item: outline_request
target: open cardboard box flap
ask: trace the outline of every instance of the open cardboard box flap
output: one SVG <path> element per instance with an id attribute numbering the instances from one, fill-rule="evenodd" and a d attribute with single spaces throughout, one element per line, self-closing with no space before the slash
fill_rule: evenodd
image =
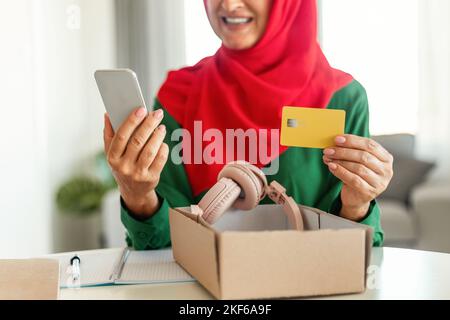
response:
<path id="1" fill-rule="evenodd" d="M 171 237 L 175 260 L 214 296 L 220 299 L 249 299 L 295 297 L 355 293 L 364 291 L 366 268 L 369 263 L 373 232 L 371 227 L 355 223 L 313 208 L 300 206 L 305 226 L 305 231 L 288 230 L 288 223 L 280 205 L 263 205 L 249 212 L 236 211 L 226 213 L 216 225 L 210 226 L 191 212 L 191 208 L 178 208 L 170 210 Z"/>

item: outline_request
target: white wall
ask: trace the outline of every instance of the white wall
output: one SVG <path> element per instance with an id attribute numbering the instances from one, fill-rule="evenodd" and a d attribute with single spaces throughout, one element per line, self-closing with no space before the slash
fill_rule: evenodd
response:
<path id="1" fill-rule="evenodd" d="M 186 61 L 188 65 L 194 65 L 206 56 L 214 55 L 221 45 L 221 41 L 214 32 L 211 27 L 205 10 L 203 1 L 184 0 L 185 22 L 186 53 Z"/>
<path id="2" fill-rule="evenodd" d="M 92 155 L 102 148 L 102 124 L 103 107 L 93 79 L 94 69 L 112 67 L 116 65 L 115 21 L 114 0 L 19 0 L 9 1 L 3 0 L 0 5 L 0 65 L 3 74 L 0 78 L 0 106 L 2 113 L 0 131 L 0 168 L 2 172 L 0 190 L 0 258 L 34 256 L 53 251 L 52 219 L 56 213 L 53 202 L 55 190 L 62 182 L 83 166 Z M 72 16 L 66 11 L 70 5 L 79 6 L 81 15 L 80 29 L 69 23 Z"/>
<path id="3" fill-rule="evenodd" d="M 47 252 L 50 248 L 50 213 L 48 209 L 48 201 L 44 200 L 47 192 L 39 185 L 45 181 L 45 164 L 42 160 L 45 149 L 45 141 L 42 134 L 37 134 L 38 128 L 42 129 L 35 112 L 40 106 L 41 100 L 35 89 L 40 80 L 35 64 L 36 43 L 31 42 L 35 33 L 34 29 L 33 8 L 29 0 L 19 0 L 18 1 L 2 2 L 0 12 L 0 66 L 2 73 L 0 80 L 0 108 L 1 112 L 0 139 L 0 168 L 1 172 L 0 197 L 0 257 L 14 257 L 24 255 L 33 252 Z"/>
<path id="4" fill-rule="evenodd" d="M 449 145 L 450 139 L 450 68 L 450 2 L 446 0 L 419 0 L 420 14 L 420 31 L 419 35 L 420 45 L 420 83 L 419 116 L 420 120 L 418 132 L 418 152 L 421 157 L 437 162 L 438 166 L 433 172 L 432 180 L 450 182 L 450 149 Z"/>
<path id="5" fill-rule="evenodd" d="M 368 94 L 371 113 L 371 134 L 386 134 L 403 132 L 417 133 L 418 124 L 419 78 L 418 0 L 339 0 L 322 0 L 322 13 L 323 49 L 331 64 L 336 67 L 350 73 L 365 86 Z"/>
<path id="6" fill-rule="evenodd" d="M 167 76 L 167 71 L 180 68 L 186 64 L 184 28 L 185 29 L 184 0 L 116 0 L 117 12 L 118 44 L 118 63 L 120 67 L 133 69 L 137 74 L 144 96 L 149 108 L 153 105 L 153 100 Z M 194 0 L 188 0 L 189 4 L 202 1 Z"/>
<path id="7" fill-rule="evenodd" d="M 116 61 L 116 49 L 115 12 L 113 0 L 98 0 L 94 1 L 84 0 L 46 0 L 47 26 L 46 34 L 48 99 L 49 168 L 50 183 L 49 187 L 53 195 L 61 183 L 75 173 L 80 171 L 102 147 L 102 134 L 104 109 L 93 76 L 94 70 L 115 67 Z M 54 219 L 53 225 L 54 237 L 54 251 L 60 251 L 65 250 L 65 242 L 64 231 L 59 224 L 60 219 Z M 74 5 L 80 8 L 80 23 L 79 28 L 72 20 L 73 16 L 70 10 Z M 58 215 L 57 210 L 53 208 L 53 215 Z"/>

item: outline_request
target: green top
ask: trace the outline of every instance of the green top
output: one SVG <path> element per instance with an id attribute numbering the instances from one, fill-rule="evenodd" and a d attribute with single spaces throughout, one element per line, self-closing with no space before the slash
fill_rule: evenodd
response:
<path id="1" fill-rule="evenodd" d="M 268 182 L 275 180 L 282 184 L 287 189 L 287 193 L 294 198 L 297 203 L 311 207 L 315 207 L 338 216 L 341 208 L 340 192 L 342 187 L 342 182 L 332 175 L 322 160 L 323 155 L 320 149 L 290 148 L 279 156 L 279 170 L 277 174 L 268 177 Z M 122 201 L 121 219 L 127 230 L 127 244 L 138 250 L 147 250 L 164 248 L 171 245 L 169 222 L 169 207 L 186 207 L 199 202 L 205 192 L 197 197 L 193 197 L 190 185 L 183 165 L 175 165 L 170 159 L 162 172 L 160 182 L 156 190 L 162 204 L 160 209 L 148 221 L 139 221 L 134 219 Z M 369 129 L 369 110 L 366 92 L 359 82 L 354 81 L 347 86 L 335 93 L 327 108 L 346 110 L 346 133 L 370 138 Z M 377 203 L 373 201 L 365 218 L 361 223 L 374 227 L 374 233 L 373 246 L 381 246 L 383 242 L 383 233 L 380 223 L 380 210 Z M 170 141 L 172 131 L 181 128 L 156 99 L 155 110 L 162 108 L 165 114 L 163 123 L 167 128 L 166 142 L 171 150 L 178 142 Z M 268 204 L 273 203 L 267 196 L 260 204 Z"/>

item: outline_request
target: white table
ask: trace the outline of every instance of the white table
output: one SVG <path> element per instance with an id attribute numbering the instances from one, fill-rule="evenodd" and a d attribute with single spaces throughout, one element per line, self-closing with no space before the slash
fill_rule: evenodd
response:
<path id="1" fill-rule="evenodd" d="M 369 268 L 368 287 L 364 293 L 360 294 L 346 295 L 327 297 L 323 297 L 319 299 L 450 299 L 450 254 L 391 248 L 374 248 L 372 252 L 371 267 Z M 62 289 L 60 293 L 60 299 L 81 300 L 100 300 L 104 299 L 113 300 L 123 299 L 144 300 L 175 300 L 184 299 L 188 300 L 209 299 L 214 298 L 197 282 L 191 283 L 140 285 L 95 287 L 76 289 Z"/>

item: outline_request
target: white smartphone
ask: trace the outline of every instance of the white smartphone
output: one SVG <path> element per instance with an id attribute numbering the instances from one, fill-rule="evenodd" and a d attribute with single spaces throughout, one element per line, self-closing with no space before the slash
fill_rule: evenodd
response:
<path id="1" fill-rule="evenodd" d="M 139 82 L 135 72 L 129 69 L 112 69 L 110 70 L 97 70 L 95 73 L 95 78 L 107 112 L 110 118 L 114 130 L 117 131 L 120 127 L 134 110 L 139 107 L 144 107 L 148 111 L 144 100 Z"/>

